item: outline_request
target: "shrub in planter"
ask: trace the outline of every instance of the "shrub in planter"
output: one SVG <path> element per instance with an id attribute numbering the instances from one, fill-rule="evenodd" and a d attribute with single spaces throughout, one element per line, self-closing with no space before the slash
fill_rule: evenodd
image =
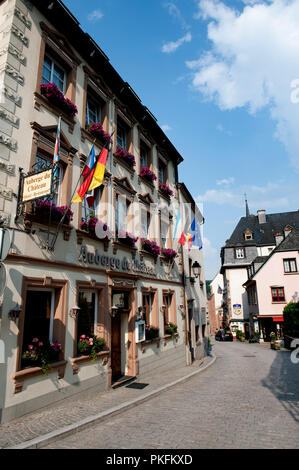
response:
<path id="1" fill-rule="evenodd" d="M 41 94 L 44 96 L 54 105 L 58 107 L 70 117 L 74 118 L 78 111 L 77 107 L 72 101 L 67 98 L 65 98 L 63 94 L 59 89 L 53 82 L 48 84 L 40 84 Z"/>
<path id="2" fill-rule="evenodd" d="M 155 241 L 152 241 L 141 238 L 142 244 L 142 249 L 143 249 L 156 256 L 159 256 L 161 252 L 161 249 Z"/>
<path id="3" fill-rule="evenodd" d="M 61 344 L 56 341 L 52 343 L 49 342 L 49 340 L 41 340 L 37 338 L 32 339 L 32 344 L 28 345 L 22 355 L 22 361 L 24 366 L 35 367 L 41 367 L 44 375 L 47 375 L 49 368 L 50 364 L 59 360 L 59 353 L 62 351 Z"/>
<path id="4" fill-rule="evenodd" d="M 293 338 L 299 338 L 299 302 L 290 302 L 284 309 L 283 313 L 284 319 L 284 335 Z"/>
<path id="5" fill-rule="evenodd" d="M 98 138 L 106 141 L 106 140 L 112 143 L 112 140 L 110 134 L 104 131 L 103 127 L 101 123 L 93 123 L 95 122 L 91 123 L 87 126 L 87 129 L 90 133 L 92 135 L 96 138 Z"/>
<path id="6" fill-rule="evenodd" d="M 157 180 L 157 176 L 147 167 L 143 166 L 141 167 L 140 176 L 142 177 L 153 183 L 153 182 Z"/>
<path id="7" fill-rule="evenodd" d="M 245 340 L 245 334 L 239 330 L 237 330 L 236 335 L 237 340 L 238 340 L 242 342 L 246 341 Z"/>
<path id="8" fill-rule="evenodd" d="M 168 197 L 172 197 L 174 193 L 173 192 L 168 186 L 169 185 L 163 184 L 165 183 L 161 183 L 159 184 L 159 188 L 161 192 L 161 193 Z"/>
<path id="9" fill-rule="evenodd" d="M 125 150 L 120 147 L 117 147 L 115 154 L 116 157 L 124 161 L 130 165 L 135 167 L 136 163 L 134 155 Z"/>
<path id="10" fill-rule="evenodd" d="M 155 339 L 159 337 L 159 328 L 153 327 L 155 326 L 150 326 L 146 325 L 145 334 L 146 332 L 146 340 L 150 340 Z"/>
<path id="11" fill-rule="evenodd" d="M 165 335 L 171 335 L 173 339 L 174 338 L 176 333 L 177 333 L 177 328 L 179 327 L 173 323 L 169 322 L 165 324 L 164 331 Z"/>
<path id="12" fill-rule="evenodd" d="M 87 355 L 92 357 L 92 362 L 96 361 L 97 357 L 97 353 L 101 352 L 104 349 L 105 345 L 105 340 L 102 338 L 98 339 L 96 336 L 90 337 L 89 337 L 85 335 L 81 335 L 81 336 L 78 343 L 78 351 L 83 355 Z"/>

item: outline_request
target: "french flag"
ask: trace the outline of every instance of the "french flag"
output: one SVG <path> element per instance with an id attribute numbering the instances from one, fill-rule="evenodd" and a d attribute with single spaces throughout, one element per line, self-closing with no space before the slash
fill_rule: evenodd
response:
<path id="1" fill-rule="evenodd" d="M 94 167 L 96 160 L 95 150 L 93 145 L 86 163 L 82 174 L 85 179 Z M 95 201 L 94 190 L 93 190 L 89 192 L 88 191 L 86 199 L 89 207 L 92 207 Z"/>

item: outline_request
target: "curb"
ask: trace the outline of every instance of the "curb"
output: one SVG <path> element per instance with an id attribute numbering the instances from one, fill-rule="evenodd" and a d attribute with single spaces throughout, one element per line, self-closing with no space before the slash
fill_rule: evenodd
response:
<path id="1" fill-rule="evenodd" d="M 65 437 L 79 431 L 83 430 L 91 425 L 96 424 L 100 421 L 116 415 L 140 404 L 171 388 L 180 383 L 183 383 L 194 376 L 205 370 L 213 364 L 217 358 L 215 355 L 211 354 L 212 358 L 211 362 L 191 373 L 185 376 L 155 390 L 147 393 L 140 397 L 130 401 L 125 402 L 118 406 L 109 409 L 96 415 L 90 416 L 76 423 L 54 431 L 20 444 L 11 447 L 7 447 L 4 449 L 36 449 L 41 448 L 58 439 L 58 438 Z"/>

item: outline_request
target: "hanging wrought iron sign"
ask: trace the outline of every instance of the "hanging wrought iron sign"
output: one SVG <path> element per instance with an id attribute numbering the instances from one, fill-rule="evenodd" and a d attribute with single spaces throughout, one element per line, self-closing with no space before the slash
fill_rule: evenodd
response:
<path id="1" fill-rule="evenodd" d="M 36 199 L 43 198 L 51 195 L 52 191 L 52 180 L 53 170 L 47 170 L 30 176 L 24 177 L 23 182 L 23 186 L 22 197 L 21 202 L 24 203 L 32 201 Z"/>

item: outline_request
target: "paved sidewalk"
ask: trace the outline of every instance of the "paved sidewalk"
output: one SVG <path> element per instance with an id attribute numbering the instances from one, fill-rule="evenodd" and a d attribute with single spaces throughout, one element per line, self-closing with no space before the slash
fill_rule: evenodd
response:
<path id="1" fill-rule="evenodd" d="M 182 382 L 204 370 L 215 362 L 216 357 L 212 355 L 207 357 L 202 361 L 198 361 L 188 367 L 184 366 L 164 373 L 160 375 L 144 375 L 140 378 L 138 377 L 135 382 L 149 384 L 142 390 L 133 389 L 123 386 L 115 390 L 97 394 L 94 390 L 86 391 L 36 412 L 30 414 L 6 424 L 0 425 L 0 449 L 7 448 L 21 449 L 42 447 L 51 442 L 96 423 L 101 422 L 150 398 Z"/>

